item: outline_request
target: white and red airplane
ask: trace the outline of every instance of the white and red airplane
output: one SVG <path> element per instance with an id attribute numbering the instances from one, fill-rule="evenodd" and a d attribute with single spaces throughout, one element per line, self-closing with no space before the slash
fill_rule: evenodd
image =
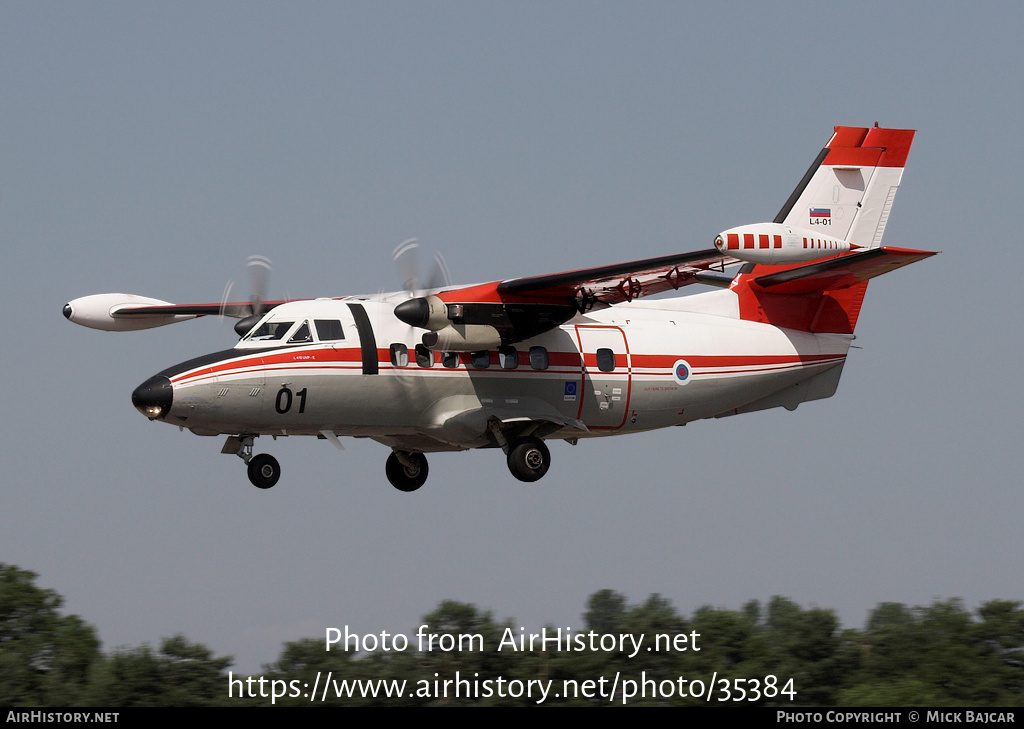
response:
<path id="1" fill-rule="evenodd" d="M 930 256 L 935 252 L 882 247 L 882 238 L 915 131 L 877 128 L 838 127 L 773 221 L 723 231 L 710 249 L 595 268 L 467 286 L 446 286 L 422 292 L 239 304 L 178 305 L 128 294 L 103 294 L 71 300 L 62 311 L 71 322 L 112 332 L 145 329 L 206 315 L 235 315 L 241 340 L 232 348 L 173 365 L 145 381 L 132 393 L 132 404 L 146 416 L 207 436 L 228 435 L 221 452 L 242 457 L 253 485 L 270 489 L 280 478 L 280 465 L 271 455 L 251 453 L 256 436 L 318 436 L 341 448 L 340 436 L 369 437 L 393 449 L 385 467 L 389 481 L 402 492 L 418 489 L 428 477 L 427 452 L 501 447 L 512 475 L 525 482 L 542 478 L 551 459 L 545 440 L 568 441 L 636 432 L 775 407 L 795 408 L 801 402 L 830 397 L 837 388 L 869 279 Z M 695 283 L 713 284 L 717 289 L 690 296 L 642 301 L 647 296 Z M 734 277 L 723 273 L 732 264 L 743 264 Z"/>

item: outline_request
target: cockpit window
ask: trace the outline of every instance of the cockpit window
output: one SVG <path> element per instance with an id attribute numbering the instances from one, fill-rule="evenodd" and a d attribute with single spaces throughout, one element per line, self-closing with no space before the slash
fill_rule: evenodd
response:
<path id="1" fill-rule="evenodd" d="M 294 322 L 283 322 L 269 321 L 263 323 L 246 337 L 246 341 L 274 341 L 282 339 L 291 328 Z"/>
<path id="2" fill-rule="evenodd" d="M 288 343 L 309 343 L 313 341 L 308 321 L 304 321 L 302 324 L 288 341 Z"/>
<path id="3" fill-rule="evenodd" d="M 315 326 L 318 338 L 321 341 L 343 340 L 345 338 L 341 321 L 337 320 L 315 320 Z"/>

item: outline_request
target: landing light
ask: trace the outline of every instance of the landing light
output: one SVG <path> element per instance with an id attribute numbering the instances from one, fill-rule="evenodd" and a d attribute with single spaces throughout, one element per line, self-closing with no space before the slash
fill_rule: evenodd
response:
<path id="1" fill-rule="evenodd" d="M 162 411 L 162 407 L 159 405 L 150 405 L 145 408 L 145 413 L 148 418 L 152 419 L 156 419 L 161 415 Z"/>

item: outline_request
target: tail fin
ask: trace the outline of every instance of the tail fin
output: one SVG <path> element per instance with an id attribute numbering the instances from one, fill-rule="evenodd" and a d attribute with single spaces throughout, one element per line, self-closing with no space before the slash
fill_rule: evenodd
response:
<path id="1" fill-rule="evenodd" d="M 873 128 L 836 127 L 834 134 L 778 214 L 774 222 L 800 229 L 815 231 L 850 243 L 859 248 L 879 248 L 896 190 L 900 182 L 915 131 Z"/>
<path id="2" fill-rule="evenodd" d="M 805 264 L 774 265 L 746 264 L 730 287 L 739 297 L 740 318 L 793 329 L 815 332 L 853 333 L 869 279 L 934 254 L 930 252 L 881 247 L 881 241 L 914 135 L 914 130 L 838 127 L 773 222 L 801 232 L 818 234 L 850 244 L 850 251 L 833 257 Z"/>

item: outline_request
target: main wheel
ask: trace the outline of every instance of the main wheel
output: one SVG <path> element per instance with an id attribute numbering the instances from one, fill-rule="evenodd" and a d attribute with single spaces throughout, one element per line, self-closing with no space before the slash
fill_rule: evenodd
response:
<path id="1" fill-rule="evenodd" d="M 386 473 L 389 481 L 397 489 L 404 492 L 412 492 L 418 489 L 425 483 L 429 471 L 426 457 L 421 453 L 412 453 L 406 454 L 406 459 L 413 465 L 407 466 L 400 461 L 397 455 L 393 452 L 388 458 L 386 464 Z"/>
<path id="2" fill-rule="evenodd" d="M 281 473 L 281 469 L 277 460 L 272 456 L 268 454 L 259 454 L 251 458 L 248 464 L 248 476 L 252 484 L 261 489 L 268 489 L 274 486 L 279 480 Z"/>
<path id="3" fill-rule="evenodd" d="M 508 467 L 514 477 L 521 481 L 528 482 L 537 481 L 545 475 L 550 465 L 550 453 L 546 445 L 539 439 L 532 437 L 526 437 L 515 442 L 509 452 L 507 458 Z"/>

